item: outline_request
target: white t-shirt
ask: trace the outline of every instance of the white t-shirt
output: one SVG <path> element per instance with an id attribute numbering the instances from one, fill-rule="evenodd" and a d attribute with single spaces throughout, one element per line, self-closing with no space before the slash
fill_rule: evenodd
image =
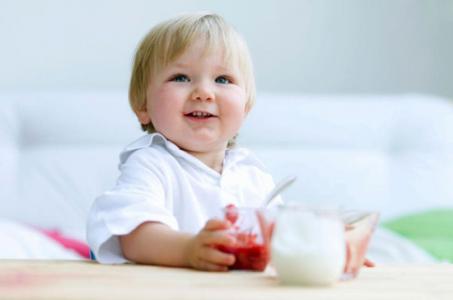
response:
<path id="1" fill-rule="evenodd" d="M 183 151 L 159 133 L 144 136 L 126 147 L 120 155 L 120 167 L 121 174 L 114 188 L 104 193 L 95 200 L 89 214 L 87 228 L 87 240 L 98 261 L 102 263 L 123 263 L 127 261 L 122 254 L 118 236 L 127 234 L 146 221 L 160 222 L 167 225 L 172 229 L 195 234 L 200 231 L 208 219 L 222 217 L 222 210 L 228 203 L 241 207 L 260 207 L 265 196 L 274 186 L 272 178 L 265 170 L 260 162 L 248 150 L 241 148 L 234 148 L 226 151 L 222 174 L 218 173 L 193 156 Z"/>

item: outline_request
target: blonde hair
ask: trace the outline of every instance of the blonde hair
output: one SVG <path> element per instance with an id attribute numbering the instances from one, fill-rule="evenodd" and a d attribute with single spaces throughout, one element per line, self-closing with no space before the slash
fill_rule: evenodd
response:
<path id="1" fill-rule="evenodd" d="M 156 74 L 181 55 L 198 39 L 206 40 L 205 51 L 214 51 L 220 47 L 223 51 L 225 62 L 229 64 L 237 64 L 244 80 L 247 100 L 246 105 L 247 110 L 251 109 L 255 102 L 255 83 L 251 58 L 245 41 L 221 16 L 211 13 L 193 13 L 182 15 L 156 25 L 144 38 L 139 45 L 135 55 L 129 89 L 129 102 L 134 112 L 144 110 L 146 106 L 146 97 L 148 85 L 155 74 Z M 150 133 L 155 132 L 154 125 L 150 124 L 142 124 L 142 129 Z"/>

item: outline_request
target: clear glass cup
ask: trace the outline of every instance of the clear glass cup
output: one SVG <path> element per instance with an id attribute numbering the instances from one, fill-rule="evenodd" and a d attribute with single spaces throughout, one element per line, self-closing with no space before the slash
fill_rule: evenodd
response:
<path id="1" fill-rule="evenodd" d="M 276 252 L 274 243 L 292 243 L 294 247 L 298 248 L 299 253 L 285 252 L 287 256 L 294 255 L 289 261 L 292 268 L 300 268 L 301 273 L 297 275 L 297 270 L 293 270 L 294 275 L 300 278 L 292 278 L 294 283 L 313 285 L 326 285 L 331 284 L 335 281 L 352 279 L 358 276 L 360 270 L 365 262 L 368 245 L 378 223 L 379 219 L 379 213 L 371 211 L 330 209 L 309 207 L 297 204 L 280 206 L 275 216 L 268 223 L 275 224 L 275 229 L 272 239 L 272 265 L 278 270 Z M 324 263 L 318 265 L 314 263 L 316 258 L 323 257 Z M 334 276 L 334 270 L 338 270 L 338 264 L 341 264 L 341 272 Z M 299 265 L 295 262 L 299 258 Z M 327 276 L 328 271 L 332 276 Z M 324 278 L 320 274 L 326 274 Z M 296 226 L 300 226 L 299 230 Z"/>
<path id="2" fill-rule="evenodd" d="M 223 211 L 225 219 L 231 222 L 232 226 L 227 232 L 234 237 L 236 241 L 235 245 L 228 247 L 221 245 L 217 248 L 224 252 L 234 254 L 236 259 L 235 262 L 229 269 L 235 269 L 259 271 L 263 271 L 269 263 L 270 257 L 270 239 L 272 234 L 273 226 L 270 219 L 266 214 L 265 210 L 257 208 L 253 208 L 243 207 L 239 208 L 232 206 L 227 206 Z"/>
<path id="3" fill-rule="evenodd" d="M 329 210 L 313 209 L 297 206 L 284 206 L 279 209 L 276 217 L 275 230 L 272 239 L 272 264 L 276 271 L 279 279 L 282 284 L 298 285 L 310 285 L 323 286 L 330 285 L 336 282 L 343 272 L 346 253 L 344 225 L 336 210 Z"/>
<path id="4" fill-rule="evenodd" d="M 369 242 L 374 232 L 379 220 L 379 213 L 375 212 L 367 212 L 355 210 L 353 211 L 344 211 L 340 213 L 344 221 L 345 227 L 346 249 L 346 259 L 344 271 L 341 277 L 342 280 L 348 280 L 357 277 L 358 274 L 366 259 L 366 254 Z"/>

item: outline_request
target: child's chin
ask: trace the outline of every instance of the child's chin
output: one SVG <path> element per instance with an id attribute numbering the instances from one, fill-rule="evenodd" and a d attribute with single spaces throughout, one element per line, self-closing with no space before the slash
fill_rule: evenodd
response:
<path id="1" fill-rule="evenodd" d="M 176 143 L 180 148 L 185 150 L 189 152 L 204 152 L 217 151 L 226 149 L 229 140 L 223 140 L 225 139 L 220 140 L 210 135 L 209 136 L 203 135 L 196 135 L 190 138 L 182 140 L 178 143 Z"/>

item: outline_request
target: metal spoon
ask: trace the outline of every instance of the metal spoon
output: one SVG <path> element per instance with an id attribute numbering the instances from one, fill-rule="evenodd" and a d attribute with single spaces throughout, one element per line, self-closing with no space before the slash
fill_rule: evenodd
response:
<path id="1" fill-rule="evenodd" d="M 291 185 L 297 178 L 296 176 L 288 176 L 278 183 L 269 193 L 266 197 L 264 203 L 263 202 L 263 207 L 267 207 L 271 204 L 273 199 L 278 195 L 285 189 Z"/>

